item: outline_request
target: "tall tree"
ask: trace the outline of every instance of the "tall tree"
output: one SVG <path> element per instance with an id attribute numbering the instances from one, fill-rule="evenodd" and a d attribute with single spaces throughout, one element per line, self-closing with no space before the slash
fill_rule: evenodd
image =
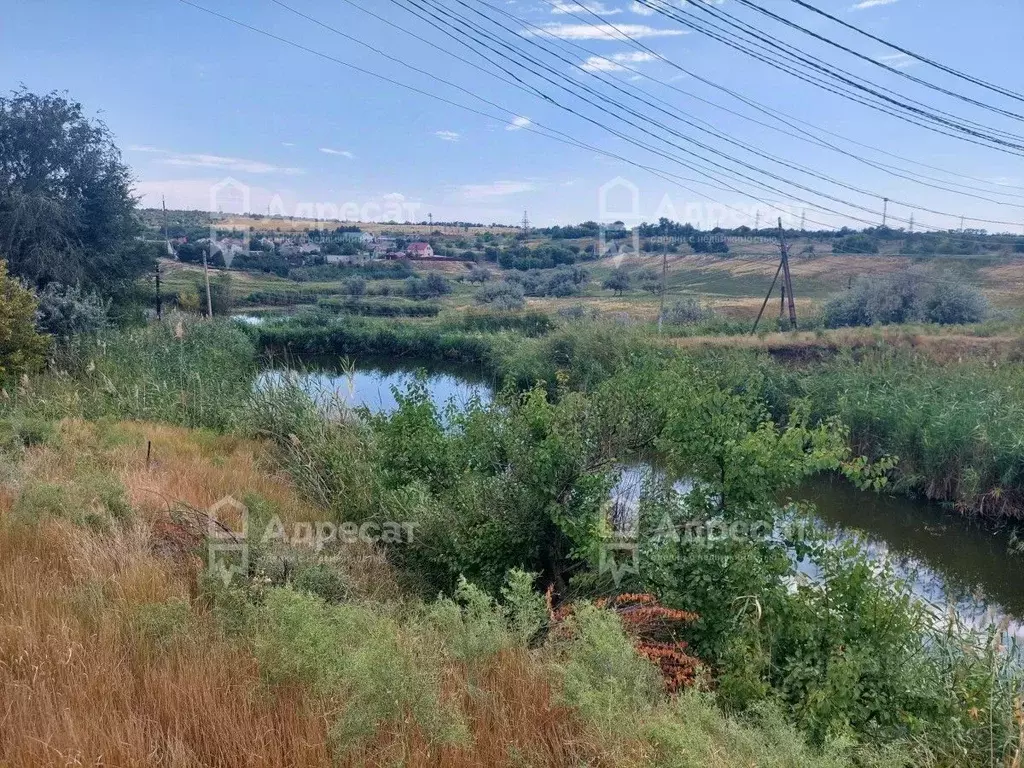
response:
<path id="1" fill-rule="evenodd" d="M 153 264 L 153 252 L 136 239 L 142 228 L 136 213 L 137 199 L 133 196 L 131 171 L 123 162 L 109 130 L 101 121 L 86 118 L 81 105 L 56 92 L 39 96 L 21 88 L 0 99 L 0 251 L 7 257 L 10 273 L 40 288 L 52 282 L 83 287 L 111 295 L 126 289 Z"/>

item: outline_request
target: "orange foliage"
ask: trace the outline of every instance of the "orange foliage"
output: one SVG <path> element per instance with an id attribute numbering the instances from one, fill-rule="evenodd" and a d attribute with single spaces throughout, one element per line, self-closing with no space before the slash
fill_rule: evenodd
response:
<path id="1" fill-rule="evenodd" d="M 624 631 L 633 639 L 636 651 L 660 668 L 668 693 L 674 694 L 693 684 L 701 660 L 685 652 L 689 645 L 675 636 L 681 625 L 692 623 L 699 618 L 695 613 L 663 607 L 653 594 L 636 594 L 624 594 L 609 598 L 602 598 L 595 601 L 597 607 L 615 612 L 620 618 Z M 551 626 L 556 629 L 572 612 L 572 603 L 567 603 L 555 608 L 553 604 L 553 588 L 549 587 L 545 595 Z"/>

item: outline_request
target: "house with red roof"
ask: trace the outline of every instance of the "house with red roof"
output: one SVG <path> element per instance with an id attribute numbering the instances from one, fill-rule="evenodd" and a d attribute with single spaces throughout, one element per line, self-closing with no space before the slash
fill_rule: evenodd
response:
<path id="1" fill-rule="evenodd" d="M 435 252 L 429 243 L 425 242 L 415 242 L 408 245 L 407 251 L 409 256 L 412 258 L 425 258 L 427 259 L 435 257 Z"/>

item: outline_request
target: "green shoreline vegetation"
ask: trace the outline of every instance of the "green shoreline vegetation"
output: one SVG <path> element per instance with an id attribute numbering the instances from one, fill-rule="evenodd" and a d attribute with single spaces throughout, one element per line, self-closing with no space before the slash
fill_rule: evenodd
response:
<path id="1" fill-rule="evenodd" d="M 310 504 L 336 523 L 402 519 L 416 524 L 415 543 L 383 547 L 406 597 L 376 618 L 354 601 L 329 549 L 317 554 L 256 547 L 250 568 L 225 585 L 211 575 L 203 581 L 202 600 L 231 641 L 252 649 L 271 686 L 304 686 L 316 696 L 346 695 L 333 711 L 329 744 L 337 756 L 364 748 L 394 718 L 412 717 L 430 743 L 466 744 L 465 711 L 443 699 L 438 676 L 449 658 L 479 665 L 514 647 L 555 664 L 554 686 L 587 726 L 604 735 L 595 747 L 621 765 L 633 748 L 646 755 L 637 764 L 698 765 L 702 749 L 734 750 L 734 759 L 781 765 L 989 765 L 992 753 L 1008 759 L 1019 751 L 1020 669 L 999 643 L 999 627 L 978 633 L 929 613 L 899 580 L 850 549 L 833 549 L 811 535 L 785 543 L 755 535 L 710 542 L 670 535 L 688 525 L 722 521 L 760 531 L 778 519 L 777 496 L 818 471 L 840 471 L 866 488 L 881 488 L 893 463 L 866 461 L 850 451 L 850 431 L 836 419 L 817 420 L 805 401 L 796 400 L 784 420 L 775 419 L 764 396 L 770 376 L 754 377 L 748 361 L 673 354 L 639 343 L 635 330 L 613 324 L 567 324 L 534 339 L 504 333 L 459 336 L 489 349 L 505 378 L 535 383 L 505 389 L 494 404 L 444 412 L 415 384 L 393 414 L 329 420 L 293 380 L 255 388 L 257 339 L 281 338 L 286 323 L 258 327 L 178 318 L 144 328 L 110 332 L 63 347 L 59 370 L 22 381 L 3 403 L 7 470 L 15 475 L 18 457 L 58 447 L 69 420 L 85 420 L 116 436 L 118 423 L 162 423 L 271 442 L 273 463 L 287 471 Z M 643 682 L 648 662 L 635 655 L 618 615 L 589 612 L 588 601 L 619 592 L 651 594 L 664 606 L 697 617 L 671 632 L 703 670 L 688 692 L 670 700 Z M 638 568 L 617 585 L 600 566 L 602 548 L 613 540 L 604 505 L 619 461 L 642 449 L 656 449 L 674 470 L 698 479 L 689 492 L 651 485 L 641 498 Z M 107 538 L 138 523 L 114 481 L 93 469 L 61 491 L 24 477 L 4 526 L 38 526 L 65 517 Z M 159 621 L 161 642 L 174 645 L 205 609 L 197 603 Z M 537 591 L 551 585 L 555 601 L 580 607 L 571 631 L 547 612 Z M 822 579 L 802 580 L 787 552 L 791 546 L 822 569 Z M 255 523 L 273 517 L 273 507 L 251 497 Z M 393 679 L 381 676 L 371 659 L 385 657 L 398 666 Z M 438 649 L 429 660 L 412 650 L 419 642 Z M 405 692 L 397 704 L 385 704 L 397 685 Z"/>

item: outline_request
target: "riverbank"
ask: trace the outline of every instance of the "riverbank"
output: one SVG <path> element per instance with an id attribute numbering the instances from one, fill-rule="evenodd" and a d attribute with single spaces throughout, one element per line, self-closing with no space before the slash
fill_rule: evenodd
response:
<path id="1" fill-rule="evenodd" d="M 904 332 L 864 331 L 795 338 L 719 337 L 714 345 L 690 338 L 670 339 L 668 344 L 647 329 L 594 320 L 564 321 L 547 327 L 531 319 L 529 335 L 506 319 L 471 325 L 454 315 L 436 322 L 408 322 L 345 318 L 270 322 L 254 331 L 259 347 L 278 353 L 359 356 L 383 354 L 439 361 L 456 361 L 480 367 L 497 382 L 510 381 L 521 390 L 543 380 L 553 390 L 560 369 L 584 390 L 604 380 L 622 365 L 662 365 L 670 358 L 688 359 L 716 369 L 733 387 L 754 389 L 770 404 L 780 424 L 797 402 L 806 401 L 817 418 L 838 417 L 849 427 L 852 450 L 876 458 L 899 457 L 893 476 L 900 491 L 947 504 L 966 514 L 1019 519 L 1024 517 L 1024 448 L 1015 437 L 1024 433 L 1024 369 L 1017 342 L 1001 336 L 956 335 L 953 339 Z"/>
<path id="2" fill-rule="evenodd" d="M 81 618 L 138 651 L 137 675 L 180 664 L 202 646 L 192 631 L 213 632 L 252 674 L 235 687 L 259 692 L 259 702 L 295 701 L 328 730 L 296 735 L 338 763 L 393 754 L 451 756 L 451 764 L 514 764 L 496 753 L 485 724 L 504 717 L 525 741 L 504 735 L 537 765 L 581 761 L 615 765 L 766 764 L 791 765 L 987 765 L 992 751 L 1012 761 L 1021 743 L 1013 702 L 1020 694 L 1019 670 L 988 634 L 942 623 L 914 600 L 904 584 L 851 551 L 829 547 L 810 529 L 796 540 L 821 575 L 801 582 L 782 543 L 767 535 L 778 513 L 777 497 L 823 470 L 840 471 L 863 485 L 881 485 L 886 468 L 851 456 L 841 424 L 814 424 L 795 411 L 778 427 L 757 392 L 730 385 L 720 368 L 692 359 L 661 359 L 615 343 L 622 329 L 558 330 L 518 345 L 519 361 L 556 372 L 549 385 L 440 413 L 424 389 L 411 388 L 392 411 L 359 419 L 327 419 L 288 376 L 278 386 L 256 387 L 255 353 L 240 325 L 183 322 L 82 343 L 62 373 L 27 381 L 3 403 L 11 480 L 5 487 L 3 533 L 31 559 L 42 555 L 24 543 L 62 537 L 107 564 L 125 538 L 149 530 L 148 556 L 175 555 L 160 533 L 162 526 L 185 524 L 208 501 L 185 493 L 204 476 L 231 480 L 230 446 L 254 446 L 255 470 L 232 480 L 253 524 L 321 522 L 295 534 L 306 544 L 333 529 L 324 549 L 297 552 L 262 543 L 226 584 L 209 571 L 185 599 L 186 571 L 179 565 L 174 595 L 138 592 L 146 603 L 184 601 L 184 606 L 139 609 L 113 592 Z M 620 460 L 650 445 L 698 483 L 684 492 L 653 485 L 642 492 L 640 527 L 625 542 L 613 537 L 606 502 Z M 45 590 L 62 604 L 29 599 L 28 583 L 3 598 L 4 610 L 19 611 L 26 600 L 40 611 L 31 627 L 67 623 L 87 575 L 54 566 Z M 124 700 L 140 744 L 170 737 L 197 750 L 212 736 L 202 728 L 185 736 L 146 709 L 153 700 L 174 708 L 176 699 Z M 512 662 L 510 679 L 539 681 L 523 695 L 552 703 L 544 733 L 501 707 L 516 705 L 499 669 Z M 389 521 L 416 531 L 412 540 L 378 540 L 360 556 L 340 546 L 338 531 L 384 530 Z M 153 422 L 195 428 L 193 458 L 181 465 Z M 356 568 L 376 557 L 395 578 L 372 575 L 371 584 L 398 584 L 399 597 L 363 592 Z M 166 471 L 184 485 L 126 494 L 143 478 Z M 210 553 L 187 525 L 171 530 L 189 552 Z M 19 647 L 27 658 L 52 658 L 31 633 Z M 487 692 L 485 712 L 465 698 L 469 685 Z M 291 727 L 272 711 L 257 718 L 271 731 Z M 722 524 L 732 533 L 724 538 L 689 535 Z M 24 713 L 46 697 L 18 700 Z M 137 427 L 116 424 L 126 418 L 148 421 Z M 217 369 L 206 367 L 212 349 L 219 355 Z M 34 750 L 39 738 L 10 748 Z M 217 725 L 212 711 L 195 721 Z"/>

